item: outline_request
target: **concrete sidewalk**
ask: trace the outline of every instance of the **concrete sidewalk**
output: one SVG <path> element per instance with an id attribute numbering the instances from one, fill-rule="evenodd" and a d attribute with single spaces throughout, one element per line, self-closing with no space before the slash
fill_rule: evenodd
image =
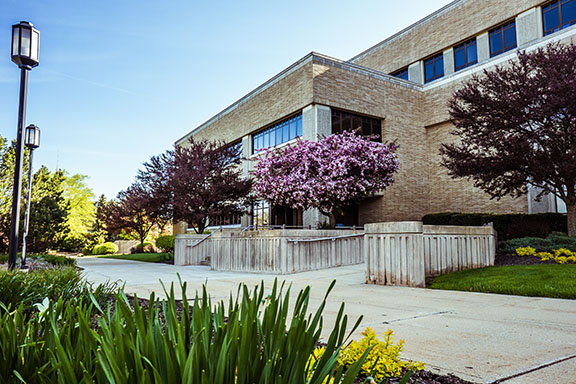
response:
<path id="1" fill-rule="evenodd" d="M 451 372 L 469 381 L 481 383 L 503 382 L 508 384 L 535 383 L 576 384 L 576 301 L 421 289 L 370 285 L 364 284 L 364 265 L 278 276 L 258 274 L 217 272 L 201 266 L 179 266 L 87 257 L 77 259 L 79 266 L 85 269 L 86 279 L 98 283 L 110 280 L 126 283 L 126 292 L 147 298 L 151 291 L 162 294 L 161 280 L 167 285 L 178 280 L 177 273 L 188 283 L 190 295 L 205 283 L 213 299 L 227 299 L 241 281 L 253 287 L 263 281 L 270 288 L 275 278 L 292 284 L 293 295 L 309 284 L 312 288 L 311 306 L 317 308 L 331 282 L 337 280 L 324 313 L 326 331 L 330 331 L 341 302 L 346 303 L 346 311 L 352 323 L 360 316 L 364 316 L 355 337 L 359 338 L 362 330 L 370 325 L 380 335 L 392 328 L 396 337 L 405 340 L 404 358 L 426 362 L 428 369 L 445 374 Z"/>

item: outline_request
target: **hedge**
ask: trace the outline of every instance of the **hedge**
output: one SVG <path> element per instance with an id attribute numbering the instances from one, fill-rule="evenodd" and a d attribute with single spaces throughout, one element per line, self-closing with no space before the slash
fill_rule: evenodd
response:
<path id="1" fill-rule="evenodd" d="M 427 225 L 445 225 L 468 226 L 481 226 L 492 222 L 496 231 L 497 231 L 499 240 L 507 240 L 515 238 L 528 237 L 538 237 L 545 238 L 550 234 L 554 232 L 567 232 L 567 215 L 558 213 L 520 214 L 467 213 L 446 212 L 426 215 L 422 218 L 423 223 Z"/>

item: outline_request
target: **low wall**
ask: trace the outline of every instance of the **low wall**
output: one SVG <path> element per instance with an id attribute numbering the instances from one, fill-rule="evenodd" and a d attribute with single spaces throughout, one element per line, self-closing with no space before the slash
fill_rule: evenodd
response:
<path id="1" fill-rule="evenodd" d="M 489 266 L 494 264 L 496 246 L 494 229 L 490 226 L 480 227 L 432 226 L 424 225 L 420 222 L 395 222 L 389 223 L 369 224 L 365 226 L 365 242 L 364 247 L 367 266 L 366 279 L 368 283 L 387 285 L 396 285 L 418 287 L 424 287 L 426 277 L 466 269 Z"/>
<path id="2" fill-rule="evenodd" d="M 220 271 L 230 271 L 286 274 L 333 267 L 363 263 L 364 259 L 363 244 L 363 234 L 358 231 L 318 230 L 269 230 L 271 231 L 216 232 L 205 240 L 199 239 L 194 235 L 177 235 L 175 241 L 175 265 L 197 265 L 209 259 L 212 269 Z"/>
<path id="3" fill-rule="evenodd" d="M 130 253 L 130 251 L 133 247 L 137 246 L 140 242 L 136 240 L 118 240 L 114 241 L 114 243 L 118 248 L 118 254 L 125 254 Z"/>

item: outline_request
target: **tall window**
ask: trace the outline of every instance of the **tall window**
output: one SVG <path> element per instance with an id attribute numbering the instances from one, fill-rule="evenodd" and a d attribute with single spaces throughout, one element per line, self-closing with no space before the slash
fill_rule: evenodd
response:
<path id="1" fill-rule="evenodd" d="M 461 44 L 457 45 L 454 49 L 455 70 L 457 71 L 477 63 L 478 61 L 477 48 L 476 37 Z"/>
<path id="2" fill-rule="evenodd" d="M 427 83 L 434 80 L 438 79 L 444 76 L 444 66 L 443 53 L 441 53 L 429 58 L 424 61 L 425 73 L 425 82 Z"/>
<path id="3" fill-rule="evenodd" d="M 405 80 L 409 80 L 408 71 L 407 67 L 391 73 L 392 76 L 400 78 Z"/>
<path id="4" fill-rule="evenodd" d="M 381 142 L 382 133 L 381 130 L 381 120 L 356 114 L 334 109 L 332 109 L 332 133 L 355 132 L 363 136 L 373 136 L 375 141 Z"/>
<path id="5" fill-rule="evenodd" d="M 242 158 L 242 140 L 238 141 L 228 144 L 233 148 L 235 156 L 234 157 L 232 160 L 232 163 L 236 163 L 239 162 Z"/>
<path id="6" fill-rule="evenodd" d="M 284 120 L 254 135 L 253 136 L 253 153 L 257 153 L 270 147 L 274 147 L 278 145 L 296 138 L 302 136 L 302 114 L 297 115 Z"/>
<path id="7" fill-rule="evenodd" d="M 556 0 L 542 6 L 544 30 L 544 35 L 547 35 L 572 25 L 576 24 L 576 0 Z"/>
<path id="8" fill-rule="evenodd" d="M 253 225 L 256 227 L 268 226 L 270 223 L 270 207 L 268 202 L 261 200 L 263 201 L 258 201 L 254 203 L 253 208 Z"/>
<path id="9" fill-rule="evenodd" d="M 517 42 L 515 21 L 513 20 L 509 22 L 501 25 L 489 31 L 490 49 L 491 57 L 493 57 L 517 47 Z"/>

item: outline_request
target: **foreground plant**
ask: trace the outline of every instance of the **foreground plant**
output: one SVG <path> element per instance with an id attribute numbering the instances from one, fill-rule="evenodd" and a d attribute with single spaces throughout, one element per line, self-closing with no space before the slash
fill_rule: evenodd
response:
<path id="1" fill-rule="evenodd" d="M 240 285 L 235 299 L 231 297 L 226 305 L 222 300 L 213 306 L 205 287 L 189 304 L 185 282 L 181 285 L 183 312 L 179 313 L 173 286 L 166 294 L 168 299 L 160 302 L 152 293 L 147 308 L 143 308 L 135 299 L 133 309 L 122 290 L 116 296 L 113 309 L 103 310 L 94 298 L 89 301 L 81 298 L 67 305 L 61 300 L 42 308 L 43 314 L 35 313 L 29 321 L 25 320 L 20 309 L 12 312 L 6 307 L 0 308 L 0 322 L 7 325 L 0 329 L 0 376 L 7 382 L 34 382 L 187 383 L 353 383 L 369 350 L 347 369 L 338 364 L 338 355 L 348 336 L 346 329 L 348 321 L 342 305 L 322 356 L 311 364 L 308 360 L 319 340 L 322 329 L 322 312 L 326 303 L 326 296 L 315 314 L 308 314 L 310 291 L 308 287 L 299 293 L 293 311 L 289 314 L 289 288 L 285 291 L 275 283 L 270 294 L 264 302 L 264 285 L 251 291 L 244 285 Z M 101 314 L 95 327 L 91 313 L 94 309 Z"/>

